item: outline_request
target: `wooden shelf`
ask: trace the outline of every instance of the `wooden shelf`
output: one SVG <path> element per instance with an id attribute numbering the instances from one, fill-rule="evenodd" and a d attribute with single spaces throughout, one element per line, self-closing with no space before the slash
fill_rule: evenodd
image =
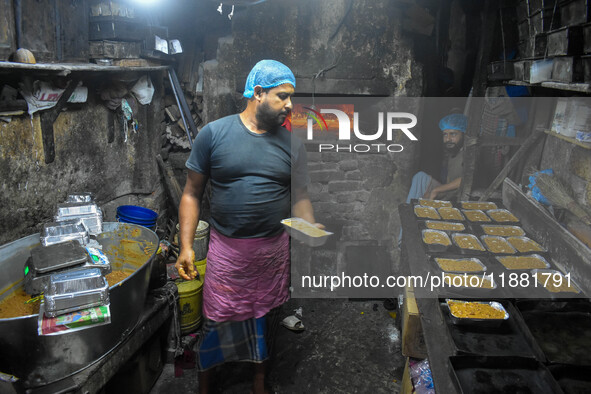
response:
<path id="1" fill-rule="evenodd" d="M 554 89 L 584 93 L 591 93 L 591 83 L 569 83 L 546 81 L 548 82 L 542 82 L 538 84 L 533 84 L 522 81 L 516 80 L 510 80 L 506 83 L 510 85 L 523 86 L 535 86 Z"/>
<path id="2" fill-rule="evenodd" d="M 510 85 L 521 86 L 536 86 L 536 85 L 528 83 L 523 81 L 517 80 L 510 80 L 506 82 L 506 83 Z"/>
<path id="3" fill-rule="evenodd" d="M 591 84 L 587 83 L 572 83 L 550 82 L 542 82 L 541 85 L 543 87 L 555 89 L 572 91 L 576 92 L 587 93 L 591 93 Z"/>
<path id="4" fill-rule="evenodd" d="M 64 63 L 47 63 L 29 64 L 10 62 L 0 62 L 0 72 L 5 71 L 16 71 L 20 70 L 27 71 L 44 71 L 65 73 L 65 75 L 75 72 L 112 72 L 135 71 L 158 71 L 167 70 L 170 66 L 143 66 L 139 67 L 121 66 L 102 66 L 94 64 Z"/>
<path id="5" fill-rule="evenodd" d="M 591 150 L 591 143 L 587 143 L 579 141 L 574 138 L 565 136 L 557 133 L 551 130 L 545 130 L 544 132 L 547 134 L 557 138 L 568 142 L 581 147 L 587 149 Z"/>

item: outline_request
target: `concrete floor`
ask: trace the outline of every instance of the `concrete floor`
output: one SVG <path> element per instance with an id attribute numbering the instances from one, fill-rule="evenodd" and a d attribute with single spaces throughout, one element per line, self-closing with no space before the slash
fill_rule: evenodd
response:
<path id="1" fill-rule="evenodd" d="M 383 306 L 382 301 L 353 301 L 341 299 L 294 299 L 284 305 L 283 314 L 288 317 L 298 306 L 303 308 L 303 322 L 307 330 L 297 334 L 280 326 L 278 333 L 275 360 L 269 375 L 270 386 L 275 392 L 284 394 L 297 393 L 398 393 L 405 360 L 400 351 L 400 333 L 395 324 L 395 320 Z M 218 368 L 216 372 L 216 393 L 230 394 L 249 393 L 252 365 L 248 363 L 231 363 Z M 182 377 L 174 378 L 174 365 L 168 363 L 149 394 L 172 393 L 197 393 L 197 370 L 185 370 Z"/>

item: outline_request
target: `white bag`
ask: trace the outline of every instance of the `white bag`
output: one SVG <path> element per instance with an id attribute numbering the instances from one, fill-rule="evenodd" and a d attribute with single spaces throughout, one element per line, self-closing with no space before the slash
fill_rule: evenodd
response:
<path id="1" fill-rule="evenodd" d="M 145 105 L 150 104 L 154 93 L 154 88 L 151 79 L 146 75 L 140 78 L 135 84 L 131 90 L 137 99 L 140 104 Z"/>

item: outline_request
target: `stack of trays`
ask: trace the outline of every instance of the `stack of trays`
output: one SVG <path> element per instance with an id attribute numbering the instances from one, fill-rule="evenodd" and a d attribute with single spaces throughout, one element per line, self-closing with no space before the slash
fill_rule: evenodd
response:
<path id="1" fill-rule="evenodd" d="M 45 291 L 49 283 L 51 274 L 65 272 L 74 269 L 82 269 L 91 268 L 98 269 L 101 274 L 105 275 L 111 272 L 111 266 L 107 258 L 102 252 L 97 249 L 84 247 L 74 240 L 70 240 L 63 243 L 47 246 L 39 246 L 31 250 L 31 255 L 25 264 L 24 269 L 24 280 L 25 290 L 28 294 L 35 295 L 39 294 Z"/>
<path id="2" fill-rule="evenodd" d="M 88 244 L 89 240 L 89 234 L 81 219 L 72 219 L 59 222 L 48 223 L 44 225 L 40 239 L 42 246 L 48 246 L 65 242 L 71 240 L 77 241 L 82 245 Z"/>
<path id="3" fill-rule="evenodd" d="M 67 241 L 67 242 L 45 247 L 39 246 L 31 250 L 31 255 L 25 264 L 24 269 L 24 280 L 25 290 L 28 294 L 35 295 L 44 292 L 49 282 L 50 275 L 55 272 L 82 265 L 89 262 L 89 256 L 84 247 L 75 241 Z"/>
<path id="4" fill-rule="evenodd" d="M 81 220 L 90 234 L 96 235 L 102 232 L 102 223 L 103 217 L 102 212 L 96 204 L 91 202 L 68 202 L 64 203 L 58 204 L 57 209 L 57 214 L 54 220 L 59 223 L 75 219 Z"/>
<path id="5" fill-rule="evenodd" d="M 44 297 L 45 307 L 45 314 L 50 317 L 54 317 L 58 315 L 79 310 L 101 305 L 105 305 L 109 303 L 108 283 L 99 269 L 93 268 L 88 269 L 75 270 L 51 275 L 48 287 Z"/>

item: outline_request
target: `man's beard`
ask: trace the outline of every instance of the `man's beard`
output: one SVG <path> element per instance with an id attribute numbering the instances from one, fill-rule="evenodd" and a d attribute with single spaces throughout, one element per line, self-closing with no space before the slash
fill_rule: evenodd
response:
<path id="1" fill-rule="evenodd" d="M 281 125 L 284 121 L 288 113 L 287 111 L 283 112 L 276 112 L 271 109 L 268 104 L 262 103 L 258 108 L 256 115 L 256 118 L 260 125 L 264 129 L 269 130 Z"/>
<path id="2" fill-rule="evenodd" d="M 458 143 L 459 144 L 451 144 L 447 143 L 449 144 L 445 144 L 445 149 L 446 153 L 452 157 L 455 157 L 461 149 L 462 147 L 462 145 Z"/>

